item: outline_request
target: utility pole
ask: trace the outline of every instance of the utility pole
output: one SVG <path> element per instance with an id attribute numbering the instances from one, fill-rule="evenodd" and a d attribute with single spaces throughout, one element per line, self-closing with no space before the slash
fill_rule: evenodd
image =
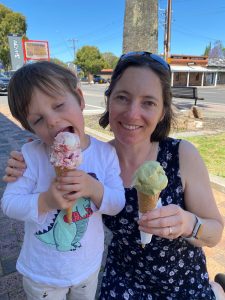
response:
<path id="1" fill-rule="evenodd" d="M 68 41 L 72 42 L 72 44 L 71 48 L 73 49 L 74 55 L 74 62 L 76 58 L 76 44 L 78 41 L 79 40 L 73 38 L 68 40 Z"/>
<path id="2" fill-rule="evenodd" d="M 170 50 L 171 32 L 171 18 L 172 4 L 172 0 L 168 0 L 167 4 L 166 17 L 166 22 L 165 27 L 166 25 L 165 32 L 165 36 L 164 34 L 165 42 L 164 55 L 166 60 L 168 61 L 168 59 L 170 56 Z"/>
<path id="3" fill-rule="evenodd" d="M 165 13 L 164 28 L 164 59 L 167 60 L 167 9 L 165 9 Z"/>

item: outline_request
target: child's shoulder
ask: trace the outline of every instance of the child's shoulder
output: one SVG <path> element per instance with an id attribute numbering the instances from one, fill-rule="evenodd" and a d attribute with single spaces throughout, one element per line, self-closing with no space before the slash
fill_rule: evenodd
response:
<path id="1" fill-rule="evenodd" d="M 39 168 L 38 166 L 45 164 L 47 168 L 47 165 L 49 161 L 49 154 L 47 146 L 40 140 L 38 140 L 38 139 L 31 142 L 29 142 L 23 145 L 21 150 L 25 161 L 28 167 L 29 166 L 33 171 L 33 169 L 35 165 L 38 169 Z"/>
<path id="2" fill-rule="evenodd" d="M 27 160 L 38 160 L 41 158 L 42 158 L 47 155 L 48 150 L 47 147 L 41 140 L 38 139 L 27 143 L 22 146 L 21 150 L 26 161 Z"/>
<path id="3" fill-rule="evenodd" d="M 90 139 L 92 148 L 93 147 L 99 148 L 98 149 L 98 150 L 102 149 L 104 151 L 113 151 L 114 153 L 115 149 L 109 142 L 104 142 L 95 138 L 91 136 Z"/>
<path id="4" fill-rule="evenodd" d="M 21 151 L 22 149 L 22 152 L 35 154 L 36 153 L 40 153 L 44 151 L 46 151 L 46 147 L 44 143 L 40 140 L 38 139 L 31 142 L 28 142 L 23 145 Z"/>

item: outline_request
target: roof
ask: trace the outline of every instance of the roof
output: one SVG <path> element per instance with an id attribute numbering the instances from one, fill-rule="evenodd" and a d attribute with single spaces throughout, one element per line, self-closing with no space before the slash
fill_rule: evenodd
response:
<path id="1" fill-rule="evenodd" d="M 217 67 L 212 69 L 200 66 L 192 65 L 194 66 L 188 66 L 174 65 L 170 65 L 172 73 L 173 72 L 203 72 L 208 73 L 221 72 L 225 72 L 225 68 L 223 69 L 221 69 Z"/>
<path id="2" fill-rule="evenodd" d="M 209 68 L 211 66 L 221 67 L 225 67 L 225 58 L 209 58 L 208 63 Z"/>

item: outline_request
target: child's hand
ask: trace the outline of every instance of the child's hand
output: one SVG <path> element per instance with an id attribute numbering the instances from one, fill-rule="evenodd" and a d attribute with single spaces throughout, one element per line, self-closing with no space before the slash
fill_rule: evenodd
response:
<path id="1" fill-rule="evenodd" d="M 66 209 L 72 206 L 74 201 L 65 198 L 66 192 L 57 188 L 57 184 L 56 178 L 49 187 L 48 191 L 41 193 L 39 199 L 39 213 L 44 213 L 54 209 Z"/>
<path id="2" fill-rule="evenodd" d="M 57 178 L 57 187 L 60 191 L 64 192 L 64 198 L 68 199 L 69 200 L 74 201 L 81 197 L 91 198 L 91 199 L 95 204 L 98 207 L 100 207 L 102 201 L 104 189 L 103 191 L 103 185 L 97 180 L 88 174 L 83 171 L 79 170 L 71 170 L 71 171 L 64 173 L 63 176 Z"/>

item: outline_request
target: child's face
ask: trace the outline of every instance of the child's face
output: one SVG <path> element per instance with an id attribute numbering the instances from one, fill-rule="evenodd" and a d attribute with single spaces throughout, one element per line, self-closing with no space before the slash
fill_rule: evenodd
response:
<path id="1" fill-rule="evenodd" d="M 32 97 L 31 102 L 29 106 L 29 111 L 27 119 L 31 127 L 39 138 L 48 145 L 52 145 L 55 137 L 58 133 L 62 131 L 66 131 L 73 132 L 79 135 L 81 142 L 81 146 L 85 146 L 84 120 L 82 112 L 85 106 L 83 96 L 81 90 L 77 88 L 77 92 L 80 96 L 81 100 L 81 105 L 75 95 L 67 91 L 65 91 L 59 94 L 56 93 L 54 96 L 50 96 L 44 93 L 39 89 L 35 88 Z"/>

